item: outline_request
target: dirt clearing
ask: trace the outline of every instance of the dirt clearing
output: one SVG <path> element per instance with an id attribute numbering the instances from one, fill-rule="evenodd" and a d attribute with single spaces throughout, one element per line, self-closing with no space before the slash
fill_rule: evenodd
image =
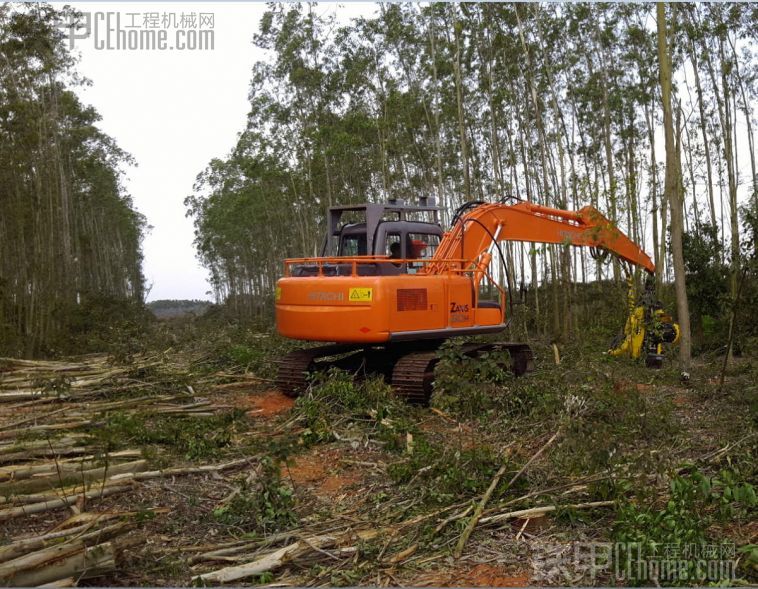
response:
<path id="1" fill-rule="evenodd" d="M 337 372 L 297 402 L 272 389 L 269 381 L 244 370 L 199 368 L 192 354 L 138 356 L 125 366 L 100 355 L 59 362 L 3 361 L 0 386 L 0 580 L 13 584 L 187 585 L 199 581 L 207 583 L 311 585 L 521 586 L 547 578 L 532 567 L 535 550 L 574 541 L 612 541 L 617 530 L 640 521 L 641 506 L 658 515 L 671 504 L 671 480 L 689 489 L 694 476 L 707 476 L 714 493 L 731 492 L 730 520 L 688 490 L 684 508 L 703 514 L 710 527 L 686 532 L 744 545 L 756 541 L 745 476 L 752 472 L 746 451 L 756 443 L 747 412 L 734 411 L 735 397 L 714 393 L 708 381 L 684 388 L 672 374 L 625 370 L 622 378 L 569 365 L 545 366 L 534 376 L 493 385 L 466 374 L 467 365 L 452 368 L 436 382 L 441 391 L 476 385 L 466 395 L 434 397 L 434 408 L 413 407 L 399 402 L 381 381 L 356 382 Z M 753 373 L 743 367 L 729 376 L 741 388 L 752 386 Z M 480 513 L 458 559 L 453 555 L 476 510 Z M 632 530 L 656 539 L 659 527 Z"/>

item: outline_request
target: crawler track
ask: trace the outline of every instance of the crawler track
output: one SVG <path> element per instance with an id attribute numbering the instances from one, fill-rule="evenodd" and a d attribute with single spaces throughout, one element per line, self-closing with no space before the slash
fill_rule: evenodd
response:
<path id="1" fill-rule="evenodd" d="M 334 366 L 353 371 L 362 377 L 370 373 L 382 374 L 395 390 L 398 396 L 411 403 L 428 405 L 433 390 L 434 368 L 438 361 L 437 349 L 439 341 L 422 350 L 396 346 L 365 348 L 347 344 L 334 344 L 293 351 L 278 361 L 279 370 L 275 385 L 289 397 L 296 397 L 307 389 L 309 374 Z M 508 342 L 493 343 L 470 343 L 463 346 L 463 353 L 474 358 L 484 353 L 497 354 L 507 351 L 510 356 L 510 368 L 516 376 L 520 376 L 534 369 L 532 350 L 527 344 Z M 502 365 L 508 365 L 504 353 Z M 332 358 L 340 355 L 339 359 Z"/>
<path id="2" fill-rule="evenodd" d="M 277 361 L 278 371 L 275 383 L 277 388 L 289 397 L 296 397 L 307 389 L 308 375 L 316 371 L 316 361 L 321 358 L 344 353 L 354 350 L 354 346 L 335 344 L 297 350 L 289 353 Z"/>
<path id="3" fill-rule="evenodd" d="M 411 403 L 427 405 L 432 393 L 434 367 L 438 361 L 437 352 L 433 351 L 408 353 L 395 362 L 390 382 L 398 396 Z"/>

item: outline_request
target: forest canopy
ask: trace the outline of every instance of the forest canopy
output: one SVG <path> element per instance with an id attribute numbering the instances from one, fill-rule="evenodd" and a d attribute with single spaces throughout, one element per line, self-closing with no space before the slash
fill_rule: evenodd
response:
<path id="1" fill-rule="evenodd" d="M 147 222 L 136 210 L 122 183 L 122 167 L 131 163 L 130 156 L 96 126 L 101 118 L 94 108 L 81 103 L 74 89 L 83 82 L 76 73 L 76 62 L 63 41 L 63 32 L 55 26 L 68 8 L 59 11 L 45 4 L 26 5 L 3 3 L 0 8 L 0 353 L 26 356 L 59 352 L 79 335 L 141 307 L 144 292 L 141 241 Z"/>
<path id="2" fill-rule="evenodd" d="M 268 57 L 253 66 L 248 120 L 232 152 L 209 163 L 186 202 L 196 227 L 196 246 L 219 300 L 230 302 L 246 317 L 267 308 L 282 258 L 315 254 L 322 238 L 324 210 L 333 204 L 433 196 L 445 208 L 445 220 L 462 201 L 512 196 L 560 208 L 577 209 L 592 203 L 655 258 L 659 285 L 673 280 L 668 228 L 673 214 L 664 192 L 665 153 L 655 4 L 378 4 L 373 16 L 344 22 L 328 6 L 271 4 L 253 41 Z M 754 4 L 669 4 L 666 8 L 673 87 L 673 125 L 680 165 L 675 187 L 684 203 L 684 229 L 690 247 L 709 242 L 735 288 L 742 239 L 741 210 L 757 203 L 753 106 L 757 92 L 754 46 L 758 9 Z M 568 253 L 560 247 L 509 245 L 506 254 L 519 282 L 578 282 L 620 277 L 618 267 L 600 266 L 579 250 Z"/>

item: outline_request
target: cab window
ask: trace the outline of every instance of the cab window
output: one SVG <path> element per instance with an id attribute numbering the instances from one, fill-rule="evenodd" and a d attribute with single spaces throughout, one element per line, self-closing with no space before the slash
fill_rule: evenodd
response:
<path id="1" fill-rule="evenodd" d="M 410 259 L 428 260 L 432 258 L 440 242 L 440 237 L 435 234 L 410 233 L 407 235 L 406 252 L 406 257 Z M 409 272 L 415 272 L 425 264 L 419 263 L 414 264 L 409 264 Z"/>
<path id="2" fill-rule="evenodd" d="M 360 234 L 356 235 L 345 235 L 342 237 L 339 255 L 346 257 L 365 255 L 367 247 L 365 234 Z"/>
<path id="3" fill-rule="evenodd" d="M 398 259 L 402 258 L 402 245 L 400 233 L 387 233 L 385 240 L 385 255 L 393 259 Z"/>

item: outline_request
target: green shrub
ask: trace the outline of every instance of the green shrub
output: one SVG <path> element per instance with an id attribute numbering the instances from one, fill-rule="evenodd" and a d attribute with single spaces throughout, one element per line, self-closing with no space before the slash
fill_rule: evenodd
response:
<path id="1" fill-rule="evenodd" d="M 396 397 L 391 388 L 380 378 L 374 378 L 356 383 L 350 373 L 333 368 L 326 373 L 315 375 L 308 391 L 299 397 L 296 403 L 295 411 L 305 428 L 301 438 L 307 444 L 332 441 L 335 427 L 360 426 L 392 446 L 396 446 L 398 442 L 394 438 L 405 434 L 411 426 L 407 416 L 412 409 Z"/>
<path id="2" fill-rule="evenodd" d="M 739 480 L 735 472 L 724 469 L 717 477 L 709 477 L 697 471 L 685 476 L 675 476 L 670 483 L 670 496 L 663 507 L 623 502 L 619 505 L 616 520 L 613 526 L 613 535 L 619 555 L 617 562 L 624 563 L 631 554 L 642 555 L 646 558 L 667 558 L 666 550 L 670 553 L 675 550 L 678 559 L 686 563 L 685 574 L 672 582 L 690 585 L 695 581 L 706 581 L 701 555 L 706 546 L 718 545 L 719 540 L 709 537 L 709 529 L 714 522 L 744 517 L 754 512 L 757 504 L 755 488 L 750 484 Z M 635 578 L 636 572 L 633 566 L 626 570 L 617 571 L 634 581 L 650 581 L 644 578 Z M 693 554 L 687 554 L 693 546 L 698 547 Z M 707 579 L 711 581 L 720 581 L 720 579 Z"/>
<path id="3" fill-rule="evenodd" d="M 496 472 L 502 464 L 502 460 L 490 446 L 479 446 L 461 450 L 442 444 L 432 442 L 424 436 L 415 436 L 413 444 L 413 449 L 404 460 L 391 464 L 387 472 L 395 483 L 412 486 L 426 502 L 438 504 L 448 504 L 454 501 L 476 496 L 484 492 L 487 488 Z M 494 497 L 499 496 L 496 490 Z"/>
<path id="4" fill-rule="evenodd" d="M 439 353 L 440 360 L 435 369 L 433 405 L 441 409 L 468 419 L 481 417 L 492 411 L 496 405 L 496 398 L 501 391 L 500 386 L 510 381 L 512 377 L 502 359 L 493 354 L 487 354 L 474 358 L 467 356 L 463 353 L 462 343 L 456 340 L 449 340 L 441 346 Z"/>
<path id="5" fill-rule="evenodd" d="M 462 419 L 476 419 L 494 424 L 537 413 L 544 415 L 553 413 L 558 410 L 561 391 L 559 378 L 551 375 L 539 377 L 533 373 L 523 378 L 515 378 L 510 370 L 508 353 L 504 351 L 493 351 L 473 358 L 463 353 L 463 344 L 451 339 L 439 349 L 440 360 L 435 370 L 434 393 L 432 399 L 433 406 Z"/>
<path id="6" fill-rule="evenodd" d="M 277 367 L 273 359 L 279 358 L 284 355 L 292 348 L 292 343 L 284 341 L 277 336 L 266 334 L 258 334 L 245 331 L 240 339 L 233 338 L 234 343 L 221 353 L 220 362 L 221 367 L 236 370 L 248 371 L 260 376 L 267 378 L 275 376 Z"/>
<path id="7" fill-rule="evenodd" d="M 265 534 L 286 529 L 297 522 L 297 517 L 294 511 L 295 502 L 292 488 L 281 481 L 279 463 L 265 456 L 261 461 L 259 471 L 253 481 L 242 480 L 238 491 L 225 505 L 214 510 L 213 515 L 217 521 L 240 528 L 246 532 Z"/>
<path id="8" fill-rule="evenodd" d="M 102 442 L 106 449 L 119 448 L 135 444 L 148 446 L 153 445 L 162 446 L 191 460 L 212 457 L 216 455 L 219 449 L 230 446 L 234 425 L 242 421 L 245 415 L 241 409 L 232 411 L 209 417 L 188 417 L 152 416 L 145 414 L 117 413 L 110 415 L 104 426 L 93 431 L 93 435 Z"/>
<path id="9" fill-rule="evenodd" d="M 596 382 L 579 387 L 586 402 L 586 408 L 581 419 L 574 419 L 569 422 L 560 448 L 553 455 L 552 460 L 560 471 L 585 474 L 608 469 L 625 459 L 624 452 L 635 447 L 642 441 L 649 443 L 670 436 L 676 430 L 669 403 L 659 400 L 653 401 L 640 393 L 635 386 L 630 386 L 617 382 Z"/>

